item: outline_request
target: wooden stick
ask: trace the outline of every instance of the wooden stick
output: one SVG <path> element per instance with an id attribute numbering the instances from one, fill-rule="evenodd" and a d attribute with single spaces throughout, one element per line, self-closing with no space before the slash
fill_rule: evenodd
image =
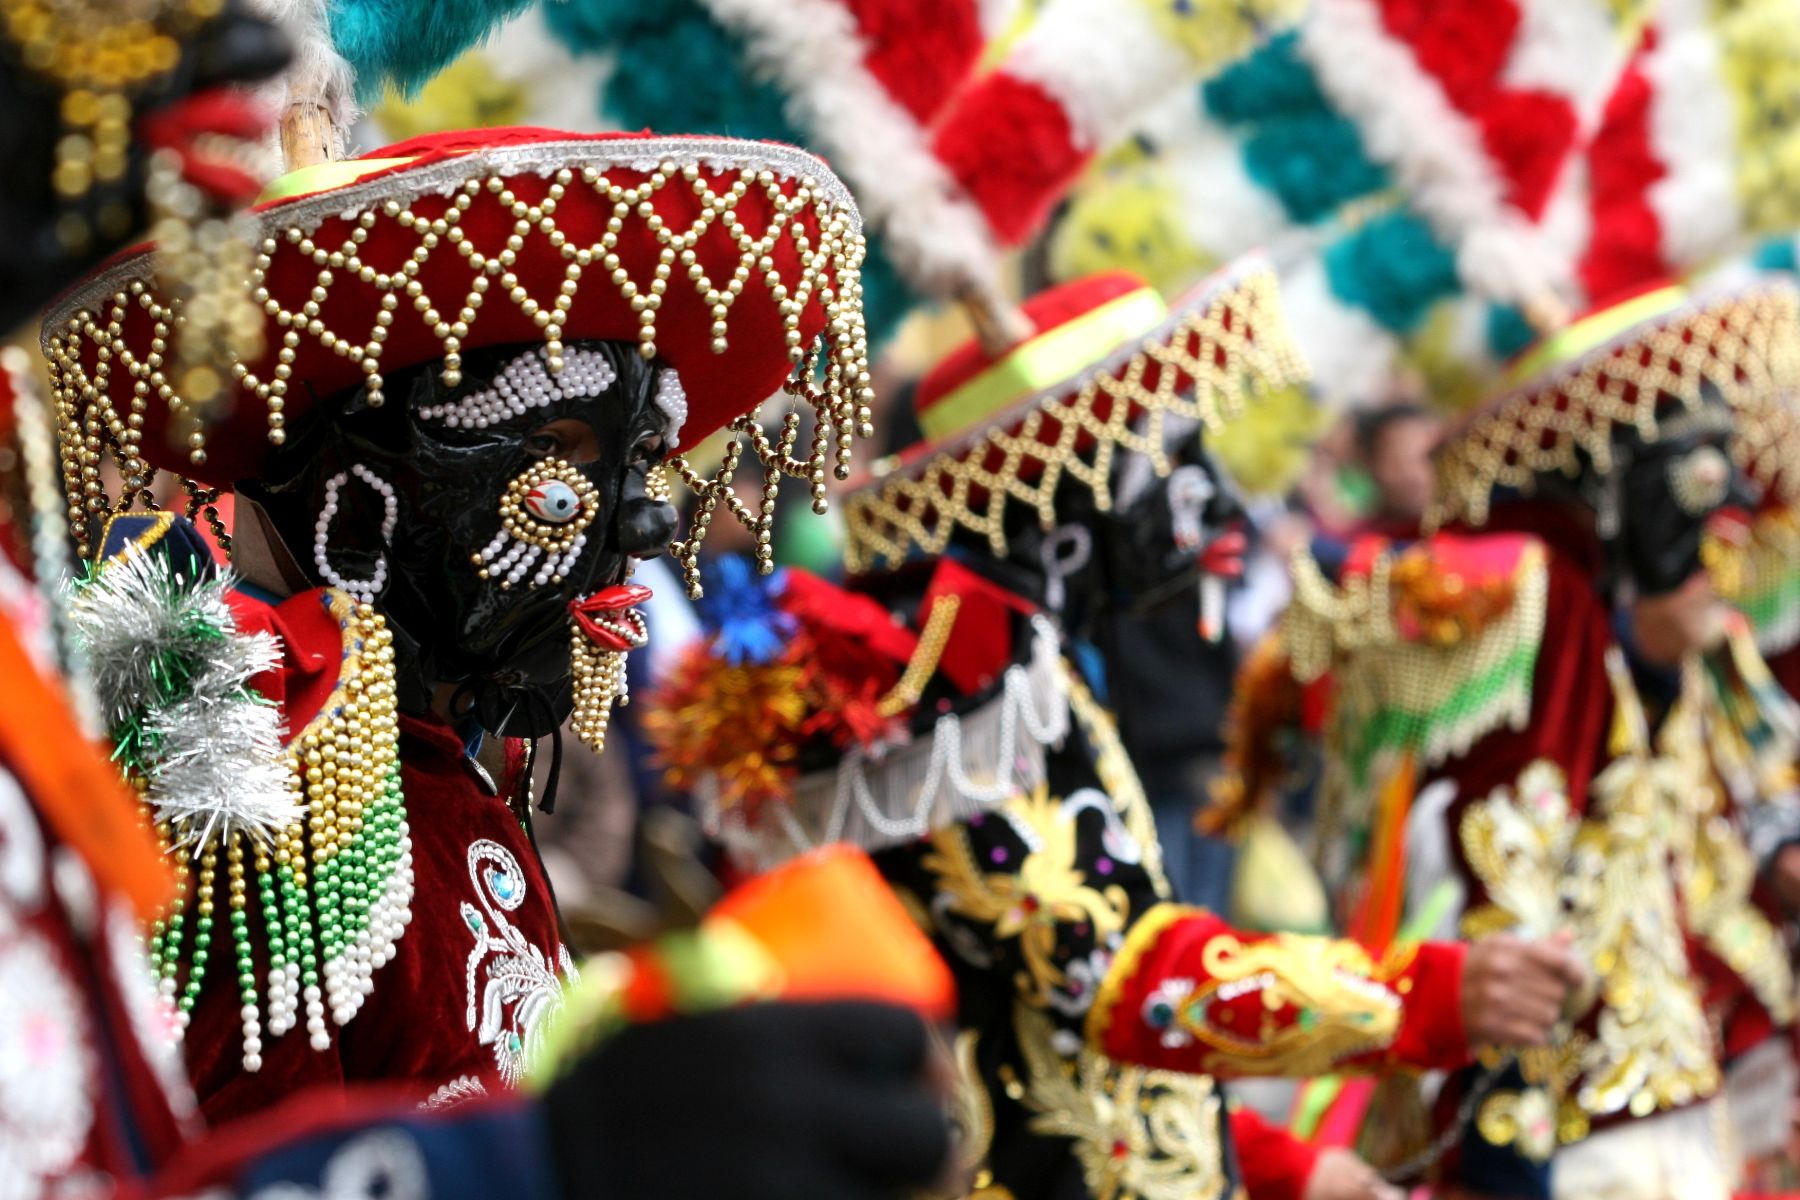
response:
<path id="1" fill-rule="evenodd" d="M 286 167 L 290 171 L 314 165 L 333 159 L 336 139 L 334 126 L 328 110 L 318 103 L 300 102 L 290 106 L 283 114 L 280 125 L 281 144 Z"/>
<path id="2" fill-rule="evenodd" d="M 977 340 L 988 354 L 997 357 L 1031 336 L 1034 331 L 1030 322 L 1019 308 L 1008 301 L 992 288 L 971 284 L 960 291 L 957 298 L 967 312 L 974 327 Z"/>
<path id="3" fill-rule="evenodd" d="M 1570 308 L 1562 299 L 1551 292 L 1545 291 L 1533 297 L 1524 305 L 1523 314 L 1527 323 L 1539 337 L 1552 334 L 1566 327 L 1572 320 L 1573 314 Z"/>

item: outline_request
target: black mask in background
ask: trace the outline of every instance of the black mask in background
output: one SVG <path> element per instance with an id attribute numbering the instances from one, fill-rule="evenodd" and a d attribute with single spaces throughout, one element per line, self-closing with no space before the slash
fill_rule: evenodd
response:
<path id="1" fill-rule="evenodd" d="M 1176 595 L 1189 595 L 1203 570 L 1202 554 L 1224 534 L 1240 534 L 1247 517 L 1239 490 L 1226 471 L 1206 449 L 1198 431 L 1169 452 L 1174 467 L 1166 477 L 1151 477 L 1135 488 L 1127 485 L 1133 468 L 1130 458 L 1116 471 L 1114 510 L 1097 516 L 1102 548 L 1107 556 L 1110 587 L 1119 611 L 1141 614 L 1167 602 Z"/>
<path id="2" fill-rule="evenodd" d="M 1077 637 L 1088 637 L 1095 622 L 1109 615 L 1140 613 L 1182 595 L 1190 595 L 1199 576 L 1202 552 L 1221 535 L 1240 526 L 1245 512 L 1233 483 L 1204 446 L 1198 431 L 1169 446 L 1170 473 L 1159 477 L 1141 455 L 1119 454 L 1112 471 L 1112 508 L 1102 511 L 1086 483 L 1065 476 L 1054 499 L 1058 525 L 1046 532 L 1031 509 L 1011 504 L 1006 515 L 1008 548 L 1003 560 L 993 560 L 986 539 L 959 529 L 954 541 L 1001 583 L 1036 600 L 1058 615 L 1066 631 Z"/>
<path id="3" fill-rule="evenodd" d="M 1658 439 L 1648 442 L 1630 431 L 1616 448 L 1619 461 L 1611 486 L 1615 488 L 1612 551 L 1615 573 L 1630 581 L 1639 596 L 1655 596 L 1673 592 L 1702 570 L 1700 546 L 1708 521 L 1721 509 L 1733 506 L 1751 510 L 1756 506 L 1751 485 L 1729 458 L 1732 412 L 1715 388 L 1704 386 L 1702 406 L 1690 412 L 1678 409 L 1660 415 Z"/>
<path id="4" fill-rule="evenodd" d="M 328 479 L 361 464 L 392 486 L 398 508 L 391 543 L 382 542 L 383 497 L 352 474 L 339 491 L 337 515 L 329 531 L 329 562 L 345 578 L 367 579 L 385 556 L 387 586 L 376 602 L 395 631 L 404 709 L 421 710 L 438 682 L 457 685 L 489 732 L 541 737 L 569 714 L 569 602 L 624 580 L 628 557 L 650 557 L 664 550 L 676 527 L 673 507 L 646 495 L 647 472 L 661 460 L 669 420 L 654 402 L 659 369 L 624 342 L 586 341 L 567 345 L 601 354 L 616 376 L 598 397 L 563 398 L 481 428 L 455 428 L 419 412 L 487 389 L 509 361 L 542 348 L 510 345 L 464 355 L 462 383 L 446 388 L 437 362 L 390 374 L 385 406 L 369 409 L 360 390 L 326 400 L 272 458 L 266 481 L 242 489 L 263 504 L 304 570 L 316 575 L 311 550 Z M 532 586 L 529 577 L 503 589 L 500 577 L 482 578 L 473 559 L 501 530 L 499 505 L 509 483 L 535 462 L 564 455 L 531 436 L 551 422 L 568 420 L 585 425 L 599 451 L 593 462 L 572 463 L 594 487 L 599 503 L 584 548 L 562 581 Z"/>

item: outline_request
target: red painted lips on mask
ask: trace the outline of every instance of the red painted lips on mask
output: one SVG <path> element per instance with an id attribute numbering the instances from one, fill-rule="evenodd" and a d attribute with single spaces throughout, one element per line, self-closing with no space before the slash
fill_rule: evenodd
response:
<path id="1" fill-rule="evenodd" d="M 568 609 L 576 623 L 594 644 L 608 650 L 623 652 L 641 647 L 647 642 L 648 632 L 644 617 L 634 606 L 649 600 L 653 594 L 650 588 L 636 583 L 609 587 L 571 602 Z"/>
<path id="2" fill-rule="evenodd" d="M 1244 573 L 1244 556 L 1248 547 L 1247 538 L 1241 529 L 1233 528 L 1219 535 L 1209 542 L 1198 557 L 1198 567 L 1202 573 L 1230 579 L 1240 578 Z"/>

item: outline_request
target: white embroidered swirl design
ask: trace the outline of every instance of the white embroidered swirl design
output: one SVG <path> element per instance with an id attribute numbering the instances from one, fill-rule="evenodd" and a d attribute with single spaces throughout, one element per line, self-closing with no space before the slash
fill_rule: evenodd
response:
<path id="1" fill-rule="evenodd" d="M 460 913 L 474 940 L 466 965 L 466 1027 L 478 1037 L 479 1043 L 492 1048 L 499 1077 L 508 1086 L 518 1085 L 546 1019 L 562 1006 L 562 977 L 575 978 L 575 968 L 566 950 L 559 946 L 554 959 L 517 930 L 503 915 L 517 910 L 526 900 L 527 886 L 523 871 L 509 850 L 485 838 L 470 845 L 466 856 L 478 906 L 464 901 Z"/>

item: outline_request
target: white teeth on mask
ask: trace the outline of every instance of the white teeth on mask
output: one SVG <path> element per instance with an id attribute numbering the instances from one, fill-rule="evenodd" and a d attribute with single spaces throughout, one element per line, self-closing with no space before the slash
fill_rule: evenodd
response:
<path id="1" fill-rule="evenodd" d="M 648 641 L 648 628 L 644 615 L 637 607 L 621 610 L 617 620 L 598 616 L 590 618 L 596 626 L 628 643 L 632 649 L 642 648 Z"/>

